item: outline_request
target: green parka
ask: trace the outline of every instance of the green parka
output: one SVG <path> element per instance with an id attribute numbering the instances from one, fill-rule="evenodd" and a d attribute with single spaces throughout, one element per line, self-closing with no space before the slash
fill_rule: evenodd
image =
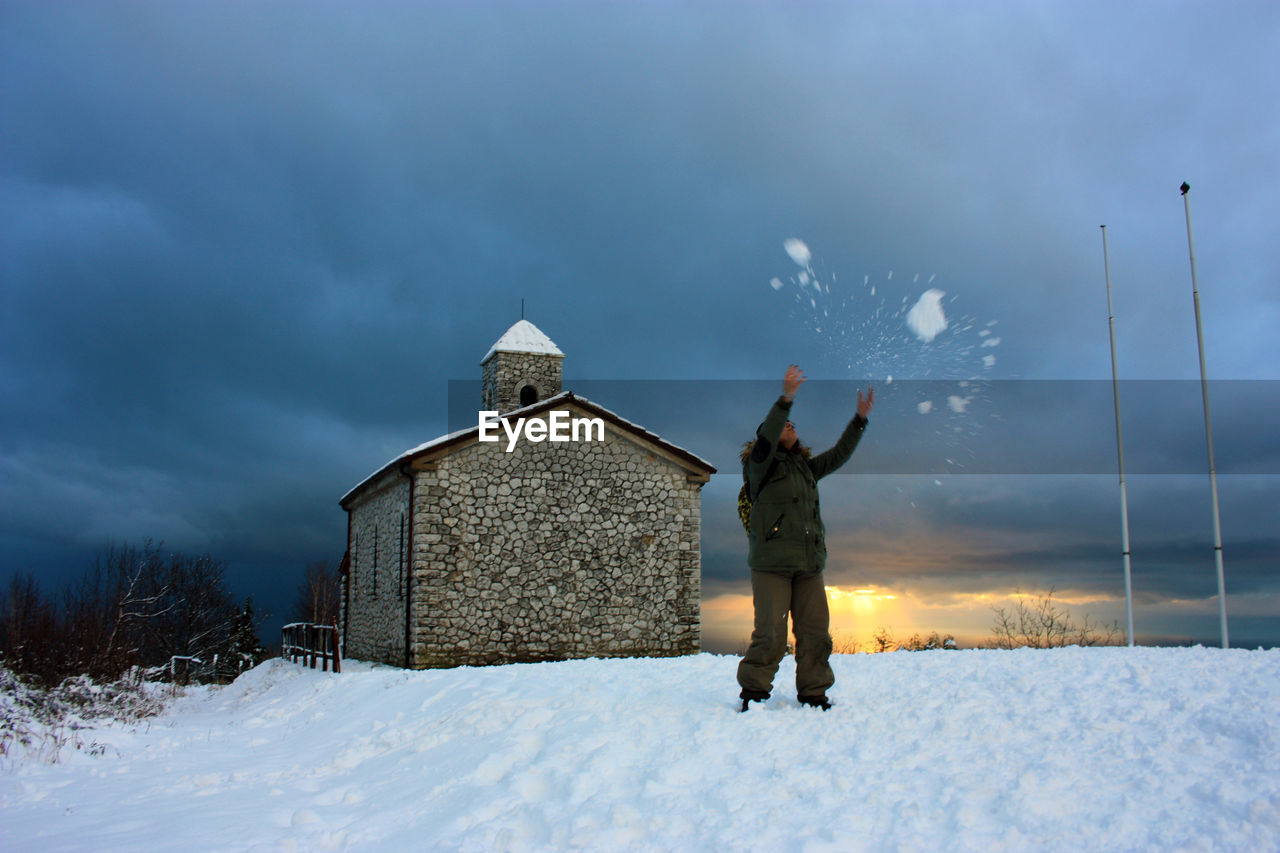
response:
<path id="1" fill-rule="evenodd" d="M 789 451 L 779 446 L 779 439 L 789 416 L 791 402 L 779 397 L 758 430 L 756 439 L 744 461 L 744 471 L 752 501 L 748 562 L 751 570 L 788 574 L 810 574 L 824 570 L 827 555 L 824 526 L 821 518 L 817 481 L 846 463 L 854 451 L 867 424 L 865 417 L 857 414 L 849 423 L 836 445 L 821 454 L 805 458 L 798 443 Z"/>

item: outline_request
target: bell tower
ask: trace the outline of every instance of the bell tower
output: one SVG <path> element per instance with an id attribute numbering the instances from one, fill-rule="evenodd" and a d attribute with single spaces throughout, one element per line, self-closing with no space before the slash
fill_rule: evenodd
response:
<path id="1" fill-rule="evenodd" d="M 507 330 L 492 346 L 481 361 L 482 373 L 482 409 L 504 414 L 535 403 L 560 393 L 562 382 L 562 363 L 565 356 L 546 335 L 529 321 L 522 319 Z"/>

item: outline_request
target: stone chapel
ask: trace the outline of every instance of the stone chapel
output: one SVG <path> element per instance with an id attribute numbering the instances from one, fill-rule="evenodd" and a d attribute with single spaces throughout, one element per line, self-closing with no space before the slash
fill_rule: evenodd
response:
<path id="1" fill-rule="evenodd" d="M 340 499 L 349 517 L 340 624 L 346 656 L 413 668 L 445 667 L 599 657 L 684 655 L 700 652 L 700 490 L 715 471 L 709 463 L 591 401 L 561 389 L 563 353 L 534 324 L 522 319 L 505 332 L 482 359 L 482 411 L 498 412 L 508 424 L 523 421 L 527 429 L 513 441 L 495 420 L 433 439 L 394 458 Z M 570 422 L 587 427 L 571 435 Z"/>

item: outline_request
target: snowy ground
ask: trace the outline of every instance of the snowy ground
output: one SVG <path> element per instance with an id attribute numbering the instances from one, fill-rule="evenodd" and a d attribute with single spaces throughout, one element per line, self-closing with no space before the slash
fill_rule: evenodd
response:
<path id="1" fill-rule="evenodd" d="M 1280 650 L 1072 649 L 1049 651 L 956 651 L 835 657 L 837 707 L 828 713 L 800 707 L 788 689 L 746 714 L 735 713 L 734 658 L 708 655 L 668 660 L 599 660 L 415 673 L 351 662 L 341 676 L 316 672 L 279 661 L 265 663 L 227 688 L 195 690 L 161 717 L 135 727 L 109 726 L 83 737 L 107 748 L 100 756 L 66 749 L 57 765 L 19 758 L 0 771 L 0 848 L 7 851 L 266 850 L 984 850 L 1280 850 Z M 785 688 L 795 672 L 788 658 L 778 681 Z"/>

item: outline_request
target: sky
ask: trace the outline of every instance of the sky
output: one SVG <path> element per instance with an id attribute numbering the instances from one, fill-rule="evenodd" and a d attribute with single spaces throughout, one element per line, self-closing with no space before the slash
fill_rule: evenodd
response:
<path id="1" fill-rule="evenodd" d="M 1010 593 L 1054 594 L 1078 616 L 1125 622 L 1103 230 L 1106 225 L 1126 457 L 1136 633 L 1140 642 L 1220 642 L 1212 519 L 1187 223 L 1190 212 L 1213 424 L 1232 644 L 1280 644 L 1280 442 L 1276 441 L 1280 182 L 1280 8 L 1271 2 L 491 3 L 4 2 L 0 18 L 0 578 L 32 570 L 51 588 L 86 569 L 107 543 L 152 541 L 224 560 L 232 587 L 283 622 L 306 564 L 341 559 L 347 528 L 337 499 L 372 471 L 479 407 L 479 359 L 522 312 L 563 350 L 565 386 L 713 462 L 720 472 L 703 491 L 704 639 L 731 651 L 749 628 L 746 546 L 736 518 L 737 448 L 764 416 L 791 362 L 811 377 L 792 411 L 802 440 L 820 450 L 835 442 L 862 387 L 878 388 L 871 426 L 852 463 L 822 485 L 836 634 L 941 630 L 977 641 Z M 946 327 L 907 322 L 914 306 Z"/>

